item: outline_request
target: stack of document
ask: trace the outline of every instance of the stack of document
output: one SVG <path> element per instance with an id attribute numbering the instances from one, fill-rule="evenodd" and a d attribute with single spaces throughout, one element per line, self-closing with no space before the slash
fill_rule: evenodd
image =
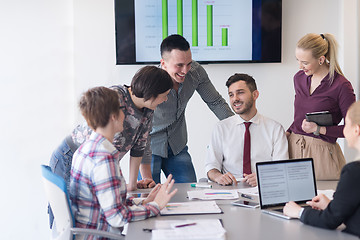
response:
<path id="1" fill-rule="evenodd" d="M 188 191 L 187 193 L 188 197 L 190 200 L 194 199 L 207 200 L 226 199 L 235 199 L 239 198 L 239 196 L 237 190 L 226 190 L 210 189 L 206 189 L 204 190 Z"/>
<path id="2" fill-rule="evenodd" d="M 201 219 L 197 220 L 160 220 L 156 221 L 155 226 L 156 230 L 152 230 L 152 240 L 166 240 L 171 239 L 173 240 L 184 239 L 203 240 L 201 239 L 212 240 L 225 239 L 225 235 L 226 231 L 223 227 L 219 219 Z"/>

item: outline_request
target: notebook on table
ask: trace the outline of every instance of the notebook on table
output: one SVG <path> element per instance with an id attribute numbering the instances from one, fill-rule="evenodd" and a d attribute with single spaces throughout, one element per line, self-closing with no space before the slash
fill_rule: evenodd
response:
<path id="1" fill-rule="evenodd" d="M 286 203 L 290 201 L 294 201 L 299 204 L 302 205 L 316 196 L 316 184 L 313 163 L 313 158 L 305 158 L 303 159 L 297 159 L 277 161 L 260 162 L 256 163 L 256 168 L 260 205 L 261 210 L 266 213 L 287 219 L 291 218 L 283 214 L 283 208 Z"/>

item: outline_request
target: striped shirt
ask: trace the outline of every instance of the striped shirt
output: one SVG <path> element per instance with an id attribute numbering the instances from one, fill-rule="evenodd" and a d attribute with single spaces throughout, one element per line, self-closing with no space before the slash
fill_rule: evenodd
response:
<path id="1" fill-rule="evenodd" d="M 74 155 L 72 163 L 70 182 L 70 195 L 72 206 L 74 210 L 76 227 L 103 230 L 120 234 L 123 226 L 127 222 L 145 219 L 149 217 L 157 215 L 160 211 L 157 203 L 153 202 L 143 205 L 135 205 L 141 201 L 132 197 L 126 198 L 126 184 L 119 165 L 119 152 L 110 141 L 97 133 L 93 132 L 88 140 L 78 148 Z M 91 239 L 91 236 L 86 236 L 85 239 Z"/>
<path id="2" fill-rule="evenodd" d="M 151 153 L 162 157 L 167 158 L 168 154 L 168 144 L 171 148 L 172 152 L 176 155 L 187 145 L 187 131 L 185 117 L 185 111 L 187 104 L 195 91 L 196 90 L 213 113 L 221 120 L 233 115 L 233 113 L 224 99 L 217 91 L 211 82 L 204 68 L 198 62 L 192 61 L 191 68 L 187 74 L 183 83 L 181 83 L 177 92 L 172 88 L 168 96 L 168 100 L 157 106 L 154 112 L 152 132 L 150 133 L 151 139 L 151 151 L 148 144 L 146 151 L 146 155 L 143 156 L 143 162 L 151 162 Z"/>

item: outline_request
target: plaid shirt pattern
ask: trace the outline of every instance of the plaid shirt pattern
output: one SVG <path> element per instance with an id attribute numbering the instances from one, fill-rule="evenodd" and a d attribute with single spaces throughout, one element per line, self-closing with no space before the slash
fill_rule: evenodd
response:
<path id="1" fill-rule="evenodd" d="M 112 143 L 98 133 L 93 132 L 88 141 L 81 145 L 74 155 L 72 165 L 70 183 L 70 196 L 75 216 L 76 227 L 95 229 L 118 233 L 120 234 L 123 226 L 127 222 L 145 219 L 149 217 L 159 214 L 159 206 L 154 202 L 144 205 L 136 205 L 133 197 L 127 198 L 126 184 L 119 165 L 119 152 Z M 95 236 L 85 236 L 85 239 L 95 239 Z"/>

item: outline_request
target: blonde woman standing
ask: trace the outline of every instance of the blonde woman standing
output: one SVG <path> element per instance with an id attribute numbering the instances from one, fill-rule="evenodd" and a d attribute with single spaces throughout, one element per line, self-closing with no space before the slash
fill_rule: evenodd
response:
<path id="1" fill-rule="evenodd" d="M 314 161 L 316 177 L 317 180 L 323 180 L 338 179 L 342 168 L 345 164 L 345 160 L 342 152 L 339 146 L 336 142 L 337 138 L 344 138 L 343 131 L 344 125 L 338 125 L 344 117 L 349 107 L 355 100 L 354 92 L 351 84 L 344 76 L 339 66 L 337 59 L 337 42 L 332 34 L 317 34 L 311 33 L 304 36 L 298 41 L 295 54 L 301 70 L 297 72 L 294 77 L 295 98 L 294 105 L 294 120 L 287 132 L 289 143 L 289 158 L 297 158 L 312 157 Z M 332 114 L 333 126 L 320 126 L 313 122 L 306 121 L 305 113 L 328 111 Z"/>

